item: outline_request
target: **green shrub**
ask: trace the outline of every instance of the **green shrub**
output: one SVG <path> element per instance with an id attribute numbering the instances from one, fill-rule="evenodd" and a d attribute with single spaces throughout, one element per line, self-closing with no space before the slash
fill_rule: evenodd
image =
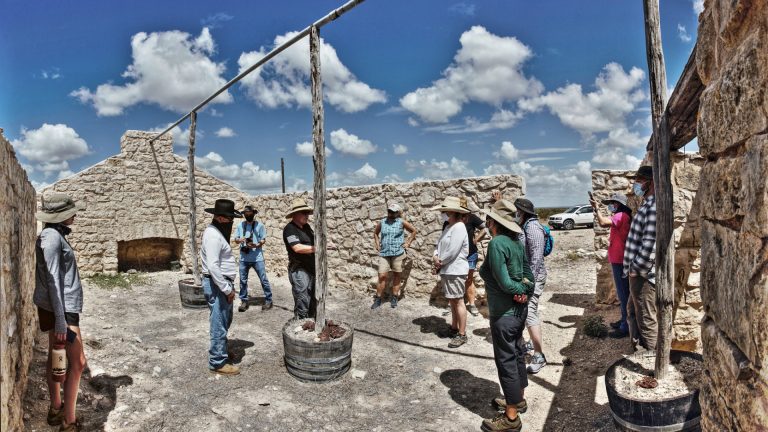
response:
<path id="1" fill-rule="evenodd" d="M 114 275 L 99 273 L 87 278 L 87 280 L 100 288 L 106 289 L 125 288 L 129 288 L 133 285 L 141 284 L 145 281 L 145 277 L 138 273 L 133 274 L 121 273 Z"/>
<path id="2" fill-rule="evenodd" d="M 600 315 L 593 315 L 586 318 L 583 322 L 583 330 L 586 335 L 599 338 L 605 337 L 608 333 L 608 327 L 604 323 L 603 317 Z"/>

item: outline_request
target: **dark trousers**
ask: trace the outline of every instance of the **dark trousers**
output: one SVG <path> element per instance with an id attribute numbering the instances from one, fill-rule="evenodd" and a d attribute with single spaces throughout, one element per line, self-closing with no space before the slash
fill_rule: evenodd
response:
<path id="1" fill-rule="evenodd" d="M 315 275 L 300 268 L 289 270 L 288 276 L 292 287 L 292 292 L 294 299 L 294 317 L 302 319 L 309 317 L 314 317 L 316 313 L 316 301 L 314 297 L 315 291 Z"/>
<path id="2" fill-rule="evenodd" d="M 526 320 L 527 313 L 522 317 L 508 316 L 491 318 L 490 324 L 494 353 L 494 358 L 498 372 L 500 383 L 507 405 L 515 405 L 523 401 L 522 390 L 528 386 L 527 374 L 524 353 L 524 344 L 522 336 Z"/>

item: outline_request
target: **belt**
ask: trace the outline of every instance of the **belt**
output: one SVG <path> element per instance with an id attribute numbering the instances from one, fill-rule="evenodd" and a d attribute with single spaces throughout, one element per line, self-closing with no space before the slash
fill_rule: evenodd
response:
<path id="1" fill-rule="evenodd" d="M 231 278 L 227 276 L 224 276 L 225 279 L 230 282 L 234 282 L 234 278 Z M 202 274 L 202 277 L 207 278 L 211 278 L 210 274 Z"/>

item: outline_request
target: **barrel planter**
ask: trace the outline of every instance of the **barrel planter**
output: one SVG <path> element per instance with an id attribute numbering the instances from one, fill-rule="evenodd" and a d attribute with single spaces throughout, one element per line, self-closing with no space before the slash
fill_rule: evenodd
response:
<path id="1" fill-rule="evenodd" d="M 349 324 L 336 322 L 346 330 L 345 334 L 339 338 L 324 342 L 316 342 L 312 340 L 304 340 L 294 335 L 294 329 L 306 320 L 291 320 L 286 323 L 283 328 L 284 361 L 288 372 L 297 379 L 304 382 L 323 382 L 335 380 L 343 376 L 351 368 L 351 355 L 353 340 L 353 328 Z"/>
<path id="2" fill-rule="evenodd" d="M 200 309 L 207 308 L 208 304 L 204 294 L 202 286 L 195 284 L 194 279 L 185 279 L 178 282 L 180 298 L 182 307 L 193 309 Z"/>
<path id="3" fill-rule="evenodd" d="M 617 367 L 630 365 L 634 357 L 630 356 L 613 363 L 608 369 L 605 376 L 606 388 L 610 407 L 614 421 L 619 430 L 637 432 L 651 432 L 700 431 L 700 424 L 701 408 L 699 402 L 699 389 L 691 390 L 681 396 L 648 400 L 633 399 L 620 394 L 611 384 L 616 376 Z M 701 354 L 683 351 L 670 350 L 670 364 L 677 364 L 685 357 L 703 362 Z"/>

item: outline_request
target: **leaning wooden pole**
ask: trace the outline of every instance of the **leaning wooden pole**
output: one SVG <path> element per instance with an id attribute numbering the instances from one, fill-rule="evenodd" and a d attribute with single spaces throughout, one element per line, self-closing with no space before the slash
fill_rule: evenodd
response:
<path id="1" fill-rule="evenodd" d="M 192 258 L 191 264 L 195 283 L 197 286 L 201 285 L 201 277 L 198 262 L 198 253 L 196 237 L 196 209 L 195 176 L 194 172 L 195 166 L 194 160 L 195 154 L 195 142 L 196 120 L 197 115 L 194 110 L 190 116 L 189 142 L 188 155 L 188 177 L 189 199 L 189 241 Z"/>
<path id="2" fill-rule="evenodd" d="M 325 325 L 325 301 L 327 289 L 327 257 L 326 253 L 327 237 L 326 210 L 325 165 L 323 126 L 323 107 L 320 56 L 319 54 L 320 44 L 319 27 L 313 26 L 310 31 L 310 48 L 311 82 L 313 124 L 314 166 L 314 191 L 315 253 L 316 274 L 315 279 L 315 297 L 317 304 L 315 323 L 315 328 L 318 333 L 322 331 Z"/>
<path id="3" fill-rule="evenodd" d="M 659 5 L 659 0 L 644 0 L 646 46 L 649 75 L 654 139 L 653 146 L 653 170 L 656 206 L 656 255 L 655 259 L 656 281 L 656 296 L 658 319 L 658 337 L 656 349 L 655 375 L 658 380 L 663 380 L 666 376 L 670 360 L 669 356 L 671 344 L 674 295 L 674 263 L 675 249 L 673 240 L 673 208 L 668 121 L 665 109 L 666 95 L 666 79 L 664 58 L 661 39 Z"/>

